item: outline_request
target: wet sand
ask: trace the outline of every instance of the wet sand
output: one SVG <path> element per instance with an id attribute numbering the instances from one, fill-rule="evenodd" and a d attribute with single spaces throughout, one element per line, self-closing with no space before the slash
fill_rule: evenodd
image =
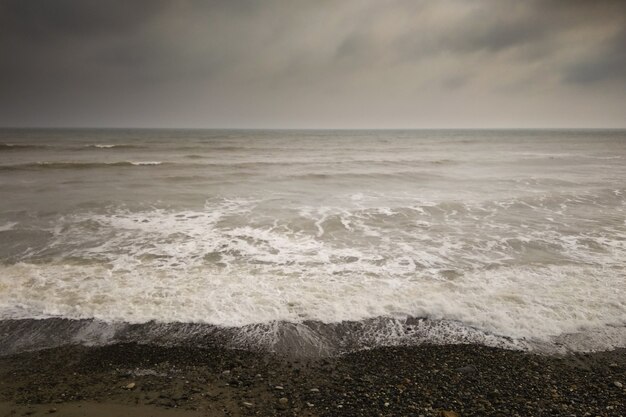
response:
<path id="1" fill-rule="evenodd" d="M 515 351 L 469 345 L 394 347 L 378 348 L 330 358 L 306 359 L 219 348 L 164 347 L 131 343 L 97 347 L 69 346 L 0 357 L 0 415 L 125 416 L 359 416 L 383 415 L 446 416 L 615 416 L 626 415 L 626 350 L 562 356 L 541 356 Z"/>

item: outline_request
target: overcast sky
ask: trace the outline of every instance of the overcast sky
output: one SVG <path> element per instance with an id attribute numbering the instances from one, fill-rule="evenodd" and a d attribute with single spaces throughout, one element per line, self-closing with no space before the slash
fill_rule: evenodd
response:
<path id="1" fill-rule="evenodd" d="M 332 0 L 201 1 L 185 0 L 0 0 L 0 126 L 326 128 L 626 127 L 626 1 L 592 0 Z"/>

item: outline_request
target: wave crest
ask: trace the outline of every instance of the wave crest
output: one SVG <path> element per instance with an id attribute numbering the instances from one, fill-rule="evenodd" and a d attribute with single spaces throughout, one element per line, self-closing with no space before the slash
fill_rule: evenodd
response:
<path id="1" fill-rule="evenodd" d="M 165 164 L 165 162 L 159 161 L 128 161 L 106 162 L 66 162 L 61 161 L 57 162 L 37 162 L 9 165 L 4 165 L 0 166 L 0 170 L 5 171 L 31 170 L 44 169 L 90 169 L 105 168 L 122 167 L 145 166 L 157 166 Z"/>

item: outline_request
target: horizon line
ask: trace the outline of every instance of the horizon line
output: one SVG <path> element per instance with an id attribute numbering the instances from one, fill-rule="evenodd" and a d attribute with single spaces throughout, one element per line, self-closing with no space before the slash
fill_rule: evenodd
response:
<path id="1" fill-rule="evenodd" d="M 405 131 L 434 130 L 626 130 L 626 126 L 620 127 L 510 127 L 381 127 L 377 128 L 357 127 L 161 127 L 139 126 L 0 126 L 0 130 L 26 130 L 30 129 L 35 130 L 228 130 L 251 131 L 396 131 L 401 130 Z"/>

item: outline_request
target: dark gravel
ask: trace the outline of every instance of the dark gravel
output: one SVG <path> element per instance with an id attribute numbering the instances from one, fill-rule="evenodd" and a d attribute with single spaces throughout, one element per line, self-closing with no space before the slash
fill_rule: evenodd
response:
<path id="1" fill-rule="evenodd" d="M 269 354 L 213 348 L 168 347 L 134 344 L 119 344 L 105 347 L 68 346 L 36 352 L 0 357 L 0 401 L 18 404 L 59 404 L 84 401 L 144 405 L 198 411 L 211 416 L 296 416 L 626 416 L 626 350 L 562 356 L 544 356 L 472 345 L 389 347 L 357 352 L 338 357 L 321 359 L 292 359 Z"/>

